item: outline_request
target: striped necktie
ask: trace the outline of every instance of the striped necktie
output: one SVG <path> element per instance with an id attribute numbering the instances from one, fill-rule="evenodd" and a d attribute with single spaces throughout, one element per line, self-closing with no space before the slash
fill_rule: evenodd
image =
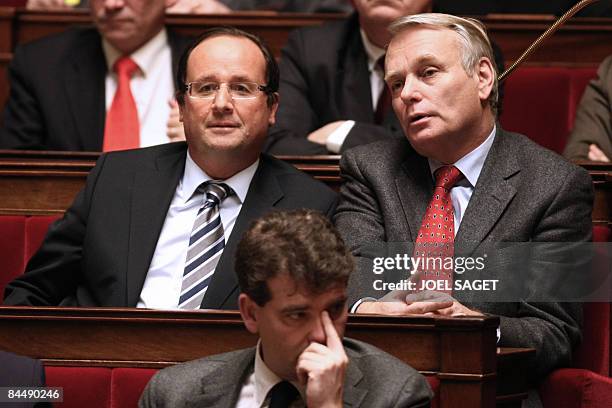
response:
<path id="1" fill-rule="evenodd" d="M 199 210 L 194 223 L 190 237 L 183 276 L 179 304 L 179 309 L 199 309 L 224 248 L 225 243 L 223 226 L 220 217 L 219 206 L 222 200 L 228 196 L 233 194 L 233 190 L 225 184 L 215 181 L 207 181 L 199 186 L 195 193 L 203 193 L 206 197 L 204 204 Z"/>

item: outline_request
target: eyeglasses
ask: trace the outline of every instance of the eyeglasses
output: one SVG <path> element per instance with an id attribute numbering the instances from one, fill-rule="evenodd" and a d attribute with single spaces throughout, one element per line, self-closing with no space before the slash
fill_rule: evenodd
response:
<path id="1" fill-rule="evenodd" d="M 213 99 L 221 88 L 222 85 L 225 85 L 230 95 L 234 99 L 254 99 L 259 91 L 266 92 L 267 90 L 267 86 L 258 84 L 253 82 L 224 82 L 220 83 L 214 82 L 191 82 L 186 84 L 186 89 L 189 96 L 193 98 L 204 99 Z"/>

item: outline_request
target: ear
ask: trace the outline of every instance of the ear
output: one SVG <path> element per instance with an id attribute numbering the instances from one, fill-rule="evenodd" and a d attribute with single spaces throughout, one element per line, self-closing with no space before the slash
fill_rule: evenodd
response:
<path id="1" fill-rule="evenodd" d="M 258 327 L 257 312 L 259 307 L 247 294 L 241 293 L 238 300 L 240 313 L 245 326 L 250 333 L 257 334 L 258 332 Z"/>
<path id="2" fill-rule="evenodd" d="M 492 91 L 495 80 L 494 76 L 495 72 L 493 68 L 492 63 L 488 58 L 482 57 L 479 62 L 477 68 L 476 75 L 477 73 L 479 96 L 481 101 L 483 102 L 487 100 Z"/>
<path id="3" fill-rule="evenodd" d="M 275 123 L 275 118 L 279 104 L 279 101 L 280 97 L 278 92 L 273 93 L 275 97 L 275 101 L 270 108 L 270 112 L 268 122 L 270 126 L 274 125 Z"/>

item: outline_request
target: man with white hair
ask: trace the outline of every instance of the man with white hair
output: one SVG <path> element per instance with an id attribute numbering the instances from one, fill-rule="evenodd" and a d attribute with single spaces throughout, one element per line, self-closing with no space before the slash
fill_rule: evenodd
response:
<path id="1" fill-rule="evenodd" d="M 335 221 L 357 260 L 358 270 L 348 289 L 353 312 L 381 314 L 430 314 L 448 316 L 495 314 L 500 316 L 500 346 L 536 348 L 536 357 L 528 376 L 536 381 L 555 368 L 570 365 L 572 348 L 580 341 L 581 308 L 578 304 L 520 300 L 487 303 L 477 297 L 463 303 L 454 298 L 431 301 L 424 295 L 398 296 L 376 289 L 371 280 L 380 276 L 373 274 L 373 244 L 388 245 L 414 243 L 414 257 L 448 256 L 473 256 L 500 242 L 587 242 L 591 240 L 592 187 L 588 173 L 520 135 L 504 131 L 496 122 L 497 76 L 489 40 L 483 26 L 478 21 L 442 14 L 423 14 L 401 18 L 391 25 L 393 36 L 386 52 L 385 80 L 391 91 L 393 107 L 406 136 L 404 140 L 388 140 L 353 149 L 343 155 L 340 168 L 345 179 Z M 434 281 L 455 297 L 453 279 L 460 278 L 451 266 L 422 271 L 421 279 Z M 505 277 L 519 280 L 521 270 Z"/>

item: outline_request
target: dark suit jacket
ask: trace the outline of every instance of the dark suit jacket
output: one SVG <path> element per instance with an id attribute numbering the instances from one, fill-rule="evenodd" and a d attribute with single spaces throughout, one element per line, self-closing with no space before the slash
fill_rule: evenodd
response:
<path id="1" fill-rule="evenodd" d="M 293 31 L 283 49 L 279 65 L 281 74 L 280 91 L 281 98 L 275 124 L 271 129 L 266 150 L 274 154 L 329 154 L 325 146 L 309 142 L 306 138 L 309 133 L 330 122 L 341 120 L 356 120 L 355 125 L 349 133 L 342 147 L 342 151 L 354 146 L 394 136 L 403 138 L 403 132 L 391 108 L 382 126 L 374 124 L 374 114 L 370 86 L 370 75 L 368 70 L 367 57 L 360 35 L 358 16 L 355 14 L 347 20 L 329 23 L 319 27 L 307 27 Z"/>
<path id="2" fill-rule="evenodd" d="M 64 305 L 132 307 L 136 306 L 169 206 L 184 169 L 187 148 L 185 143 L 180 142 L 102 155 L 88 177 L 86 185 L 62 218 L 51 226 L 41 247 L 28 264 L 26 273 L 9 284 L 5 292 L 5 304 L 20 305 Z M 291 165 L 262 154 L 259 166 L 249 188 L 247 195 L 202 304 L 203 308 L 237 309 L 238 281 L 234 273 L 234 255 L 238 241 L 251 221 L 274 209 L 312 208 L 331 216 L 335 208 L 337 195 L 323 184 L 300 172 Z"/>
<path id="3" fill-rule="evenodd" d="M 206 407 L 235 407 L 242 386 L 247 376 L 253 372 L 256 348 L 250 348 L 208 357 L 161 370 L 150 381 L 141 397 L 139 404 L 139 408 Z M 389 407 L 429 407 L 432 394 L 426 381 L 417 371 L 390 355 L 372 346 L 362 342 L 345 338 L 344 343 L 349 362 L 346 373 L 343 398 L 344 406 L 385 408 Z"/>
<path id="4" fill-rule="evenodd" d="M 503 131 L 498 124 L 498 130 L 456 235 L 455 244 L 465 256 L 498 242 L 587 242 L 591 240 L 592 183 L 587 172 L 520 135 Z M 368 296 L 379 298 L 381 294 L 372 287 L 372 243 L 414 242 L 433 191 L 433 181 L 426 158 L 419 155 L 412 149 L 407 140 L 379 142 L 356 148 L 345 154 L 341 161 L 341 171 L 346 180 L 341 190 L 341 199 L 335 217 L 336 224 L 357 259 L 358 267 L 349 284 L 350 302 Z M 501 346 L 520 347 L 534 347 L 537 352 L 531 375 L 535 378 L 540 378 L 554 367 L 570 364 L 572 347 L 580 340 L 581 309 L 577 304 L 520 302 L 472 303 L 471 307 L 500 316 Z"/>
<path id="5" fill-rule="evenodd" d="M 356 13 L 346 20 L 328 23 L 321 26 L 297 29 L 290 34 L 287 44 L 282 50 L 280 62 L 280 102 L 275 124 L 271 129 L 265 150 L 272 154 L 304 154 L 308 155 L 329 154 L 325 146 L 308 141 L 307 137 L 309 133 L 331 122 L 342 120 L 354 120 L 355 124 L 347 136 L 341 148 L 341 152 L 355 146 L 389 138 L 403 138 L 403 132 L 394 112 L 390 109 L 382 125 L 375 124 L 367 56 L 361 37 L 358 16 Z M 503 67 L 503 59 L 500 48 L 494 44 L 496 65 Z M 500 106 L 504 88 L 500 87 Z"/>
<path id="6" fill-rule="evenodd" d="M 3 351 L 0 351 L 0 387 L 45 387 L 45 375 L 42 363 L 38 360 Z M 13 408 L 51 408 L 51 403 L 29 403 L 25 402 L 21 403 L 6 403 L 0 402 L 0 407 Z"/>
<path id="7" fill-rule="evenodd" d="M 0 149 L 31 149 L 85 151 L 101 151 L 104 133 L 105 115 L 105 78 L 107 70 L 99 33 L 94 29 L 75 29 L 41 39 L 18 47 L 8 70 L 9 74 L 10 93 L 3 117 L 3 126 L 0 130 Z M 168 31 L 168 40 L 172 53 L 174 72 L 181 55 L 191 40 Z"/>
<path id="8" fill-rule="evenodd" d="M 607 157 L 612 161 L 612 56 L 608 56 L 602 63 L 598 69 L 598 77 L 590 82 L 587 86 L 577 109 L 575 123 L 563 155 L 572 160 L 588 160 L 589 144 L 597 144 Z"/>

